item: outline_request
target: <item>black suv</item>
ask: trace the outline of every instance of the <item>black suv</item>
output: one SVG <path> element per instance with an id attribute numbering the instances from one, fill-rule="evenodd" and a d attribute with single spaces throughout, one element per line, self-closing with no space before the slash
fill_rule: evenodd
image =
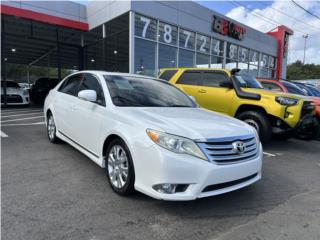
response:
<path id="1" fill-rule="evenodd" d="M 43 103 L 46 97 L 50 90 L 54 88 L 59 82 L 58 79 L 46 78 L 40 78 L 38 79 L 37 79 L 30 90 L 30 97 L 33 102 L 37 104 Z"/>

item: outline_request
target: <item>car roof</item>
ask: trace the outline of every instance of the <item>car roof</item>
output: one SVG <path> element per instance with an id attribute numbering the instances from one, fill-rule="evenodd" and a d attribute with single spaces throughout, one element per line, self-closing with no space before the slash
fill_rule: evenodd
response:
<path id="1" fill-rule="evenodd" d="M 78 71 L 72 74 L 68 75 L 69 76 L 76 74 L 83 73 L 88 73 L 100 75 L 118 76 L 127 76 L 143 78 L 153 79 L 157 79 L 157 77 L 148 76 L 144 75 L 134 74 L 126 73 L 116 72 L 112 72 L 97 70 L 81 70 L 83 71 Z"/>
<path id="2" fill-rule="evenodd" d="M 230 71 L 226 69 L 218 68 L 201 68 L 192 67 L 188 68 L 164 68 L 160 69 L 161 71 L 170 70 L 196 70 L 194 71 L 198 70 L 215 71 L 222 71 L 228 73 L 230 73 Z"/>

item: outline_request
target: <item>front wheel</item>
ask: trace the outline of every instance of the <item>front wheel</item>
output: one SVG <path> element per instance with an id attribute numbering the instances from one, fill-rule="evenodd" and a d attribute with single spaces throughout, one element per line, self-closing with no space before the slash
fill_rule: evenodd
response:
<path id="1" fill-rule="evenodd" d="M 134 169 L 131 155 L 129 150 L 125 143 L 120 139 L 114 139 L 109 145 L 107 149 L 106 162 L 106 168 L 109 182 L 113 190 L 117 193 L 121 195 L 127 195 L 131 194 L 134 190 L 134 186 L 135 178 Z"/>
<path id="2" fill-rule="evenodd" d="M 56 135 L 56 130 L 57 132 L 55 122 L 52 114 L 50 113 L 49 112 L 47 119 L 47 134 L 50 142 L 53 143 L 57 143 L 59 142 L 59 138 Z"/>
<path id="3" fill-rule="evenodd" d="M 267 116 L 263 112 L 255 111 L 244 111 L 246 112 L 242 112 L 237 115 L 237 118 L 245 122 L 251 126 L 255 128 L 259 135 L 260 139 L 262 143 L 266 143 L 270 141 L 272 134 L 272 128 L 269 120 Z"/>

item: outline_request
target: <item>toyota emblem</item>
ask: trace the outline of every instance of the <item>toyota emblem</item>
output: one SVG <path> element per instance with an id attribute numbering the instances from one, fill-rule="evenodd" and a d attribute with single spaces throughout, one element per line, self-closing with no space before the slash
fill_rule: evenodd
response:
<path id="1" fill-rule="evenodd" d="M 246 148 L 245 144 L 243 144 L 245 143 L 241 141 L 237 141 L 232 143 L 233 148 L 233 152 L 240 154 L 244 153 Z"/>

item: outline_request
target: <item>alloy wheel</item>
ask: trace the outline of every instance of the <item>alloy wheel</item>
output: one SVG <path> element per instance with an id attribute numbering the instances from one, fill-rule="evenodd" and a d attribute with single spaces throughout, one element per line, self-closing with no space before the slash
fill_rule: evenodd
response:
<path id="1" fill-rule="evenodd" d="M 49 140 L 54 140 L 55 136 L 56 128 L 54 120 L 52 115 L 50 115 L 48 120 L 48 124 L 47 129 L 49 138 L 51 139 Z"/>
<path id="2" fill-rule="evenodd" d="M 126 184 L 128 180 L 128 158 L 125 151 L 123 147 L 119 145 L 113 145 L 111 149 L 108 156 L 108 171 L 111 184 L 116 188 L 119 189 L 123 188 Z"/>

